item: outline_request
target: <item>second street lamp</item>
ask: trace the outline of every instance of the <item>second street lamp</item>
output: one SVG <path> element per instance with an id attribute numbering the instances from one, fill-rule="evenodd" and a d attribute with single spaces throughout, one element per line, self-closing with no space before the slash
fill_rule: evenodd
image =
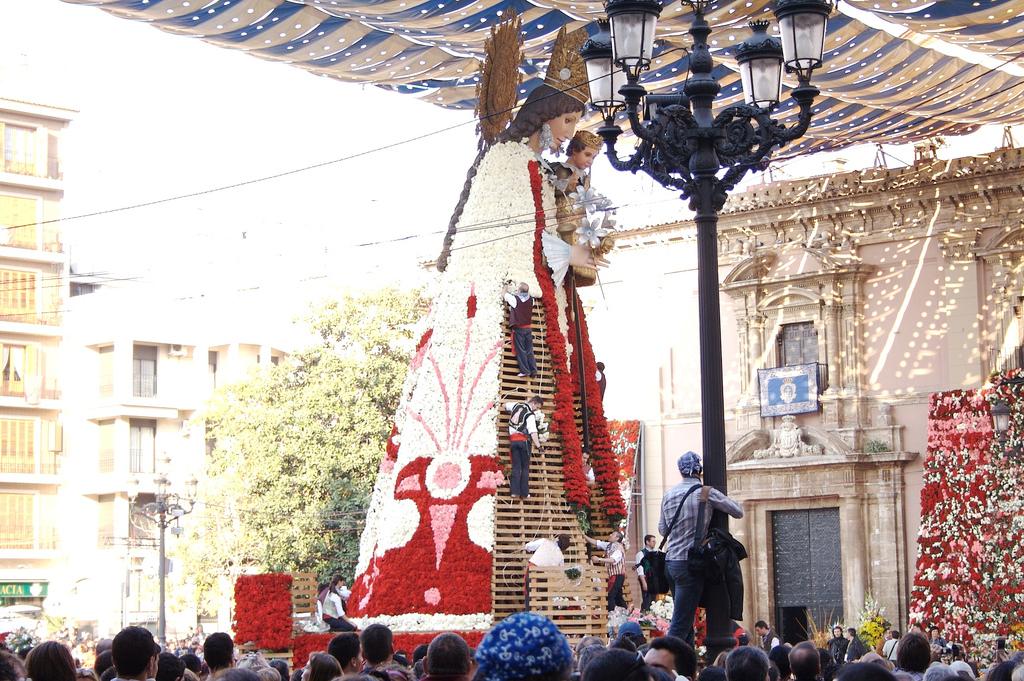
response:
<path id="1" fill-rule="evenodd" d="M 644 105 L 647 93 L 639 78 L 652 62 L 654 34 L 662 6 L 658 0 L 609 0 L 606 6 L 610 26 L 612 57 L 608 83 L 614 82 L 616 66 L 627 81 L 618 91 L 623 105 L 611 97 L 593 103 L 606 120 L 598 132 L 605 141 L 608 160 L 617 171 L 644 172 L 668 189 L 678 190 L 694 212 L 697 232 L 702 445 L 706 483 L 726 492 L 725 430 L 717 241 L 717 219 L 729 193 L 748 171 L 760 168 L 774 150 L 804 135 L 812 119 L 812 103 L 820 91 L 809 82 L 814 70 L 821 65 L 826 21 L 833 8 L 830 0 L 778 0 L 775 12 L 783 33 L 782 41 L 767 35 L 768 22 L 751 22 L 754 35 L 736 50 L 746 102 L 727 107 L 715 115 L 713 105 L 722 87 L 713 75 L 714 63 L 707 41 L 712 31 L 704 16 L 709 0 L 681 0 L 693 13 L 688 77 L 683 87 L 684 96 L 669 104 L 661 97 Z M 706 593 L 709 656 L 734 645 L 727 598 L 721 588 Z M 799 109 L 797 120 L 788 127 L 771 118 L 771 111 L 780 101 L 782 65 L 797 75 L 798 85 L 790 92 Z M 614 145 L 622 132 L 614 118 L 623 107 L 632 132 L 640 141 L 630 158 L 619 159 Z M 581 51 L 591 78 L 607 73 L 607 49 L 600 49 L 596 35 L 590 50 Z M 725 514 L 714 513 L 714 526 L 727 528 Z"/>

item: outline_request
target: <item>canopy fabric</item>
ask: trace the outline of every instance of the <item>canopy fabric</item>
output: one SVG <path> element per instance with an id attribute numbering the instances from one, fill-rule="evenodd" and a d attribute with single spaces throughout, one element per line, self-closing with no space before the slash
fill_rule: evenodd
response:
<path id="1" fill-rule="evenodd" d="M 490 27 L 513 11 L 520 13 L 524 38 L 523 97 L 543 76 L 547 55 L 559 28 L 589 25 L 595 31 L 594 18 L 603 14 L 603 3 L 590 0 L 352 0 L 64 0 L 71 3 L 93 5 L 118 16 L 149 23 L 166 31 L 185 35 L 350 82 L 365 83 L 420 97 L 445 108 L 473 107 L 478 67 Z M 1024 123 L 1024 108 L 1016 105 L 1024 84 L 1024 67 L 1014 63 L 1024 52 L 1024 0 L 885 0 L 843 0 L 829 22 L 826 63 L 814 76 L 822 91 L 811 130 L 795 150 L 835 149 L 861 142 L 905 143 L 929 137 L 970 133 L 982 124 Z M 746 21 L 771 12 L 771 0 L 720 0 L 708 10 L 724 106 L 743 98 L 732 48 L 748 35 Z M 658 27 L 657 59 L 643 80 L 649 91 L 678 92 L 687 74 L 686 44 L 690 10 L 675 2 L 666 4 Z M 787 99 L 776 114 L 785 123 L 798 109 Z"/>

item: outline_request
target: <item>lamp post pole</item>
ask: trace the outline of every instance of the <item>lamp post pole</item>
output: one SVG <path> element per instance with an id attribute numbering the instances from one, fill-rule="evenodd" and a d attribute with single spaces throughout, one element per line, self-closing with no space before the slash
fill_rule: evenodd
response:
<path id="1" fill-rule="evenodd" d="M 180 527 L 176 524 L 181 517 L 192 512 L 195 508 L 197 481 L 193 476 L 186 483 L 186 492 L 185 496 L 169 491 L 170 481 L 162 474 L 153 479 L 157 489 L 152 502 L 136 505 L 137 491 L 130 494 L 130 502 L 136 511 L 156 523 L 159 529 L 158 546 L 158 579 L 159 583 L 158 628 L 157 636 L 161 646 L 166 646 L 166 530 L 174 525 L 171 533 L 180 534 Z M 133 489 L 138 483 L 133 481 L 132 485 Z"/>
<path id="2" fill-rule="evenodd" d="M 711 0 L 681 0 L 693 10 L 688 77 L 683 88 L 684 95 L 648 95 L 639 78 L 653 60 L 654 30 L 662 8 L 659 0 L 607 0 L 608 21 L 580 50 L 587 65 L 594 105 L 604 115 L 605 123 L 598 131 L 605 142 L 608 159 L 615 169 L 635 173 L 642 170 L 666 188 L 678 190 L 694 212 L 697 237 L 702 448 L 706 483 L 726 493 L 725 422 L 717 241 L 718 217 L 729 193 L 748 171 L 761 168 L 773 150 L 804 135 L 812 119 L 812 102 L 820 91 L 809 82 L 814 69 L 821 65 L 826 22 L 832 7 L 830 0 L 777 0 L 776 12 L 784 39 L 768 36 L 768 21 L 750 21 L 753 34 L 735 49 L 746 101 L 726 108 L 716 116 L 712 107 L 722 87 L 713 75 L 714 63 L 707 41 L 711 30 L 704 13 Z M 702 602 L 706 607 L 708 630 L 706 640 L 709 659 L 735 645 L 728 597 L 723 584 L 705 584 Z M 790 93 L 800 110 L 796 122 L 787 128 L 770 117 L 780 98 L 783 65 L 798 76 L 798 85 Z M 623 109 L 639 145 L 631 157 L 623 160 L 616 153 L 615 144 L 622 131 L 614 119 Z M 728 516 L 715 511 L 712 525 L 727 530 Z"/>

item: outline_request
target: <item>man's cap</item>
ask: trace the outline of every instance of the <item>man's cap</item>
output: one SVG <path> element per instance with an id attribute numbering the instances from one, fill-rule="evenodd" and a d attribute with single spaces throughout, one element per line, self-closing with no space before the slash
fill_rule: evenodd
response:
<path id="1" fill-rule="evenodd" d="M 702 463 L 700 458 L 694 451 L 688 451 L 678 459 L 677 464 L 679 471 L 682 475 L 687 476 L 702 472 Z"/>
<path id="2" fill-rule="evenodd" d="M 573 653 L 566 638 L 550 620 L 534 613 L 520 612 L 506 618 L 492 628 L 478 646 L 475 655 L 478 666 L 479 678 L 489 681 L 508 681 L 553 673 L 571 667 L 573 660 Z"/>

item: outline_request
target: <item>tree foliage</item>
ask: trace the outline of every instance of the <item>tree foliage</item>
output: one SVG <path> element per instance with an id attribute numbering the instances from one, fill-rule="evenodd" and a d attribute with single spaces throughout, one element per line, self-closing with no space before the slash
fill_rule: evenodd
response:
<path id="1" fill-rule="evenodd" d="M 420 296 L 390 289 L 323 304 L 307 320 L 317 342 L 274 367 L 257 371 L 249 379 L 218 391 L 205 413 L 208 435 L 217 442 L 207 463 L 208 478 L 202 486 L 205 505 L 202 522 L 195 528 L 186 559 L 186 571 L 196 583 L 199 601 L 223 577 L 232 577 L 244 569 L 315 572 L 322 578 L 333 573 L 352 576 L 367 503 L 400 396 L 413 343 L 413 326 L 425 309 Z"/>

